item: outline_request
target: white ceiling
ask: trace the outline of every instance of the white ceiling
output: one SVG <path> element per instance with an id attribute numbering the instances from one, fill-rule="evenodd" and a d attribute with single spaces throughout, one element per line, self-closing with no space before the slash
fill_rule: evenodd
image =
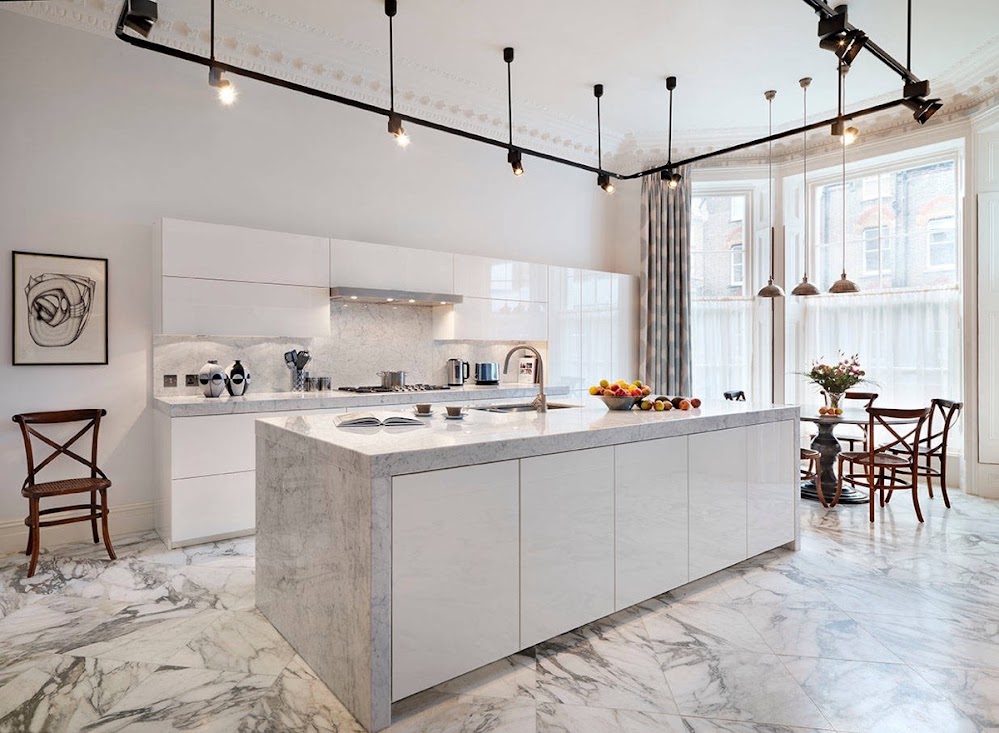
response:
<path id="1" fill-rule="evenodd" d="M 667 74 L 679 77 L 674 99 L 674 145 L 689 151 L 762 134 L 767 124 L 766 88 L 779 90 L 773 107 L 775 128 L 796 126 L 801 118 L 800 76 L 814 77 L 809 96 L 810 118 L 826 117 L 835 110 L 835 56 L 817 47 L 816 16 L 802 0 L 659 0 L 503 0 L 400 0 L 395 24 L 397 107 L 417 115 L 433 117 L 500 138 L 506 135 L 504 45 L 516 47 L 513 70 L 515 138 L 585 160 L 593 154 L 595 126 L 594 82 L 602 82 L 605 149 L 620 147 L 647 154 L 665 143 L 667 99 L 663 83 Z M 342 94 L 387 106 L 387 20 L 380 0 L 217 0 L 218 55 L 236 63 L 252 63 L 276 75 L 301 77 Z M 953 105 L 956 94 L 982 99 L 999 91 L 999 2 L 995 0 L 914 0 L 913 71 L 933 81 L 934 93 Z M 851 0 L 850 20 L 885 50 L 905 62 L 905 0 Z M 208 0 L 160 0 L 160 21 L 151 38 L 207 53 Z M 854 108 L 897 95 L 901 80 L 865 51 L 856 60 L 847 82 L 848 107 Z M 113 18 L 121 4 L 115 0 L 52 0 L 46 3 L 12 3 L 17 10 L 45 16 L 40 6 L 64 6 Z"/>

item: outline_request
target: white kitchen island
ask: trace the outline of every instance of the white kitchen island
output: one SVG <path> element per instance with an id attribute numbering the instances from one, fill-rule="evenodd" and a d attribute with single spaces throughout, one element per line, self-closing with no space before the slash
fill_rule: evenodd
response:
<path id="1" fill-rule="evenodd" d="M 438 414 L 416 428 L 336 428 L 332 417 L 293 416 L 256 422 L 257 605 L 368 731 L 378 731 L 390 725 L 392 702 L 768 550 L 797 543 L 798 408 L 734 402 L 708 403 L 693 412 L 609 412 L 595 399 L 591 407 L 501 415 L 473 410 L 464 421 L 446 421 Z"/>

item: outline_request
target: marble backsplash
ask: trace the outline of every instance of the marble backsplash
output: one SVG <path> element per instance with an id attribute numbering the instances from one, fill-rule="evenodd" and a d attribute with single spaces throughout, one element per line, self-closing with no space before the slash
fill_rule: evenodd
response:
<path id="1" fill-rule="evenodd" d="M 384 370 L 404 370 L 407 383 L 447 384 L 446 363 L 449 358 L 458 358 L 471 362 L 502 362 L 513 342 L 469 341 L 434 341 L 431 308 L 381 304 L 331 303 L 331 336 L 308 339 L 257 337 L 159 335 L 153 337 L 153 394 L 174 396 L 200 394 L 200 387 L 185 387 L 185 375 L 195 374 L 208 359 L 215 359 L 224 368 L 238 358 L 252 375 L 250 390 L 256 392 L 282 392 L 290 390 L 290 371 L 284 364 L 283 353 L 292 350 L 309 350 L 313 358 L 307 368 L 311 376 L 331 376 L 333 387 L 380 384 L 378 372 Z M 178 387 L 164 388 L 164 375 L 177 374 Z M 516 371 L 511 368 L 510 375 L 501 376 L 502 381 L 516 382 Z M 546 357 L 545 342 L 530 343 Z"/>

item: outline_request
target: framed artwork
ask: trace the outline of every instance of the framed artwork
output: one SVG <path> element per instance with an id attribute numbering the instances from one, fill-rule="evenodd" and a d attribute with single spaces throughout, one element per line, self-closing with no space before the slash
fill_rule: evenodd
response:
<path id="1" fill-rule="evenodd" d="M 12 338 L 13 365 L 108 365 L 108 259 L 14 251 L 12 267 Z"/>
<path id="2" fill-rule="evenodd" d="M 536 382 L 536 358 L 532 356 L 528 356 L 519 358 L 518 384 L 532 384 Z"/>

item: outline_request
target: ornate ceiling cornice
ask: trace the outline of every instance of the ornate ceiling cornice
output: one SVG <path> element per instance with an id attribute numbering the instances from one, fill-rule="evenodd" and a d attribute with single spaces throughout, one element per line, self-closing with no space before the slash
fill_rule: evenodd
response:
<path id="1" fill-rule="evenodd" d="M 238 66 L 384 107 L 388 99 L 387 49 L 339 36 L 331 31 L 279 13 L 259 9 L 245 0 L 219 0 L 228 13 L 263 18 L 262 27 L 303 33 L 313 47 L 347 50 L 362 63 L 324 53 L 294 53 L 277 45 L 276 34 L 221 31 L 217 39 L 218 58 Z M 500 140 L 507 136 L 504 85 L 488 86 L 450 71 L 397 56 L 397 102 L 399 111 Z M 990 43 L 978 48 L 933 81 L 934 95 L 943 97 L 946 106 L 928 124 L 954 122 L 999 104 L 999 43 Z M 536 100 L 517 99 L 514 140 L 525 147 L 590 163 L 596 160 L 596 122 L 563 114 Z M 4 9 L 111 38 L 122 0 L 50 0 L 46 2 L 4 2 Z M 638 135 L 604 127 L 603 134 L 607 167 L 623 171 L 662 164 L 667 158 L 665 135 Z M 765 135 L 764 129 L 742 127 L 694 131 L 674 129 L 674 161 Z M 207 22 L 164 19 L 153 29 L 155 41 L 206 56 L 208 44 Z M 865 141 L 904 133 L 916 124 L 903 107 L 861 120 Z M 711 162 L 715 165 L 742 165 L 760 162 L 764 150 L 748 149 Z M 799 142 L 781 141 L 773 145 L 776 160 L 792 159 L 800 148 Z M 851 103 L 854 110 L 889 100 L 892 95 Z M 820 130 L 810 137 L 819 152 L 827 145 Z M 407 87 L 406 78 L 419 78 L 419 89 Z"/>

